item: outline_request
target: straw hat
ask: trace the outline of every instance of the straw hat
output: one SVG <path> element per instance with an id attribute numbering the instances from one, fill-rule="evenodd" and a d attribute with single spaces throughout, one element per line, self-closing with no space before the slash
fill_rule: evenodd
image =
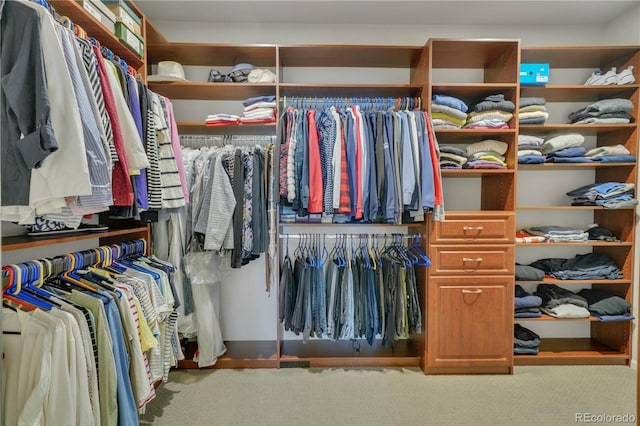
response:
<path id="1" fill-rule="evenodd" d="M 157 74 L 150 75 L 146 78 L 148 82 L 164 82 L 183 81 L 187 81 L 185 75 L 183 67 L 180 63 L 173 61 L 160 61 L 157 65 Z"/>

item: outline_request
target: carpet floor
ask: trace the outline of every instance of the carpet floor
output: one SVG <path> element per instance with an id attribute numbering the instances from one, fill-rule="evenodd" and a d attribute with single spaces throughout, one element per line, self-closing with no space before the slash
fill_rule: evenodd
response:
<path id="1" fill-rule="evenodd" d="M 615 423 L 635 422 L 636 371 L 628 367 L 612 366 L 557 366 L 551 367 L 516 367 L 513 375 L 424 376 L 419 369 L 282 369 L 246 370 L 187 370 L 171 371 L 169 381 L 158 389 L 157 396 L 140 418 L 141 425 L 394 425 L 564 425 L 580 423 L 577 418 L 611 420 Z"/>

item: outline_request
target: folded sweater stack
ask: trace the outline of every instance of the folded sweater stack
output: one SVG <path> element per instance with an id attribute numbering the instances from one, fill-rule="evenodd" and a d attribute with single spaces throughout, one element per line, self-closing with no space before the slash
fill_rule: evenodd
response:
<path id="1" fill-rule="evenodd" d="M 559 226 L 535 226 L 525 230 L 530 234 L 534 236 L 541 236 L 545 238 L 545 241 L 557 243 L 564 242 L 586 242 L 589 238 L 589 234 L 585 230 L 578 228 Z"/>
<path id="2" fill-rule="evenodd" d="M 488 139 L 467 146 L 467 161 L 463 166 L 464 168 L 475 169 L 507 169 L 505 154 L 507 152 L 508 144 L 504 142 L 490 139 Z"/>
<path id="3" fill-rule="evenodd" d="M 480 129 L 491 128 L 509 128 L 508 123 L 512 118 L 515 107 L 514 103 L 505 99 L 504 94 L 494 94 L 486 97 L 472 104 L 470 108 L 473 111 L 467 115 L 467 122 L 464 128 L 476 128 Z"/>
<path id="4" fill-rule="evenodd" d="M 458 129 L 463 127 L 466 123 L 468 107 L 465 102 L 458 98 L 444 95 L 433 95 L 432 100 L 431 112 L 433 127 L 436 129 Z"/>
<path id="5" fill-rule="evenodd" d="M 447 169 L 461 169 L 466 163 L 468 160 L 467 150 L 454 146 L 444 145 L 440 145 L 440 157 L 439 161 L 440 165 L 440 168 Z"/>
<path id="6" fill-rule="evenodd" d="M 570 114 L 569 119 L 571 124 L 623 124 L 630 123 L 633 118 L 630 113 L 633 111 L 634 107 L 631 101 L 627 99 L 616 98 L 612 99 L 606 99 L 598 101 Z"/>
<path id="7" fill-rule="evenodd" d="M 520 134 L 518 137 L 518 164 L 539 164 L 545 162 L 545 157 L 542 152 L 542 146 L 544 142 L 543 138 L 537 136 Z"/>
<path id="8" fill-rule="evenodd" d="M 275 114 L 277 106 L 275 100 L 275 96 L 260 96 L 247 99 L 243 102 L 244 109 L 243 113 L 244 115 L 241 120 L 242 123 L 266 123 L 275 122 L 276 120 Z"/>
<path id="9" fill-rule="evenodd" d="M 588 309 L 591 313 L 602 321 L 627 321 L 635 318 L 630 312 L 631 304 L 624 299 L 620 297 L 601 290 L 593 289 L 582 289 L 577 294 L 586 299 L 588 303 Z"/>
<path id="10" fill-rule="evenodd" d="M 545 106 L 546 102 L 545 98 L 529 97 L 520 98 L 518 114 L 519 124 L 544 124 L 549 116 Z"/>
<path id="11" fill-rule="evenodd" d="M 584 156 L 587 150 L 582 146 L 585 140 L 581 134 L 575 133 L 569 133 L 556 136 L 546 140 L 542 145 L 541 150 L 544 155 L 546 155 L 546 162 L 566 163 L 573 162 L 584 162 Z"/>

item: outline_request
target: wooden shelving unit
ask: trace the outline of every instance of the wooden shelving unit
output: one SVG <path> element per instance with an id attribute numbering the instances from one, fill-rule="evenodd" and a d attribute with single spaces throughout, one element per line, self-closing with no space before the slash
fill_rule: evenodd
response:
<path id="1" fill-rule="evenodd" d="M 548 103 L 561 102 L 594 102 L 601 99 L 620 98 L 630 99 L 634 106 L 633 121 L 628 124 L 589 124 L 583 125 L 567 124 L 519 125 L 520 132 L 544 137 L 559 134 L 573 132 L 594 138 L 597 147 L 622 144 L 637 158 L 638 154 L 638 107 L 640 99 L 640 87 L 637 83 L 631 85 L 587 86 L 581 81 L 584 70 L 617 68 L 621 70 L 632 64 L 636 71 L 640 65 L 640 47 L 631 46 L 619 47 L 560 47 L 523 47 L 521 54 L 521 62 L 546 63 L 558 74 L 566 74 L 565 79 L 575 76 L 575 80 L 543 86 L 520 86 L 520 96 L 544 97 Z M 569 250 L 588 248 L 593 252 L 606 254 L 619 266 L 625 279 L 607 280 L 558 280 L 545 278 L 541 283 L 565 286 L 570 289 L 572 285 L 587 285 L 613 293 L 632 303 L 635 272 L 633 263 L 635 247 L 635 207 L 612 209 L 596 206 L 518 206 L 518 211 L 546 211 L 553 214 L 569 215 L 573 212 L 592 213 L 592 222 L 611 230 L 622 242 L 591 241 L 583 243 L 565 243 L 517 244 L 518 249 L 525 250 L 529 247 L 565 247 Z M 584 319 L 590 323 L 590 338 L 546 338 L 541 334 L 540 354 L 536 355 L 517 355 L 514 359 L 515 365 L 608 364 L 630 364 L 631 330 L 632 322 L 603 322 L 596 319 Z M 635 162 L 627 163 L 589 163 L 526 165 L 518 165 L 518 170 L 527 171 L 526 179 L 532 179 L 536 171 L 547 175 L 559 171 L 578 171 L 590 171 L 594 179 L 583 184 L 612 181 L 637 184 L 637 166 Z M 557 319 L 543 317 L 537 320 L 545 324 L 553 324 Z M 533 284 L 537 283 L 524 281 L 517 284 Z M 518 322 L 530 319 L 515 318 Z"/>
<path id="2" fill-rule="evenodd" d="M 204 99 L 227 100 L 240 100 L 256 96 L 265 96 L 275 94 L 276 84 L 244 83 L 218 83 L 196 82 L 150 82 L 149 87 L 152 91 L 172 99 L 202 100 Z"/>

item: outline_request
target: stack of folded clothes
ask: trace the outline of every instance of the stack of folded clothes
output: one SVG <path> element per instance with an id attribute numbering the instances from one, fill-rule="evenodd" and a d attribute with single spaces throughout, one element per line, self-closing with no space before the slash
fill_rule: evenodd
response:
<path id="1" fill-rule="evenodd" d="M 241 119 L 238 115 L 220 113 L 218 114 L 208 115 L 206 119 L 206 127 L 217 127 L 222 126 L 237 125 L 241 123 Z"/>
<path id="2" fill-rule="evenodd" d="M 477 169 L 506 169 L 507 167 L 504 154 L 507 152 L 508 144 L 504 142 L 490 139 L 487 139 L 467 146 L 467 153 L 468 161 L 464 164 L 464 168 Z"/>
<path id="3" fill-rule="evenodd" d="M 584 142 L 584 136 L 577 133 L 570 133 L 556 136 L 549 139 L 545 140 L 541 147 L 542 153 L 546 155 L 546 162 L 589 162 L 584 157 L 586 150 L 585 148 L 581 146 Z"/>
<path id="4" fill-rule="evenodd" d="M 582 229 L 569 227 L 557 226 L 535 226 L 527 229 L 526 231 L 530 234 L 536 236 L 543 236 L 546 241 L 558 243 L 561 242 L 586 242 L 589 238 L 589 234 Z"/>
<path id="5" fill-rule="evenodd" d="M 602 206 L 606 208 L 622 208 L 635 206 L 639 203 L 634 197 L 634 191 L 635 185 L 631 183 L 603 182 L 588 185 L 578 188 L 567 193 L 567 195 L 573 198 L 572 206 Z"/>
<path id="6" fill-rule="evenodd" d="M 520 97 L 518 114 L 519 124 L 544 124 L 549 116 L 545 106 L 546 102 L 545 98 L 531 97 L 525 97 L 521 98 Z"/>
<path id="7" fill-rule="evenodd" d="M 494 94 L 486 97 L 471 105 L 472 112 L 468 114 L 467 118 L 465 128 L 509 128 L 508 123 L 512 118 L 515 107 L 514 103 L 505 99 L 504 94 Z"/>
<path id="8" fill-rule="evenodd" d="M 537 355 L 539 351 L 539 346 L 541 340 L 539 335 L 532 331 L 516 323 L 514 326 L 514 354 L 518 354 Z"/>
<path id="9" fill-rule="evenodd" d="M 275 115 L 276 107 L 275 96 L 260 96 L 247 99 L 243 101 L 244 111 L 244 116 L 241 120 L 242 123 L 268 123 L 277 121 Z"/>
<path id="10" fill-rule="evenodd" d="M 542 146 L 544 142 L 544 139 L 536 136 L 519 134 L 518 139 L 518 163 L 523 164 L 536 164 L 545 163 L 545 157 L 542 153 Z"/>
<path id="11" fill-rule="evenodd" d="M 532 262 L 529 266 L 542 270 L 549 277 L 562 280 L 578 280 L 617 279 L 623 278 L 622 272 L 612 259 L 606 255 L 598 253 L 587 253 L 589 254 L 577 255 L 573 259 L 555 258 L 550 258 L 542 259 Z"/>
<path id="12" fill-rule="evenodd" d="M 545 272 L 542 270 L 537 268 L 530 265 L 524 265 L 516 264 L 515 269 L 515 281 L 542 281 L 545 276 Z"/>
<path id="13" fill-rule="evenodd" d="M 467 150 L 459 148 L 455 146 L 442 145 L 438 148 L 440 148 L 440 158 L 439 160 L 440 168 L 449 169 L 461 169 L 465 164 L 468 160 L 467 155 Z"/>
<path id="14" fill-rule="evenodd" d="M 636 157 L 631 155 L 629 150 L 621 144 L 612 146 L 604 146 L 595 148 L 590 150 L 585 153 L 585 157 L 594 162 L 636 162 Z"/>
<path id="15" fill-rule="evenodd" d="M 602 321 L 627 321 L 635 318 L 630 312 L 631 304 L 624 299 L 620 297 L 601 290 L 593 289 L 583 289 L 577 293 L 588 301 L 588 309 L 591 313 Z"/>
<path id="16" fill-rule="evenodd" d="M 432 98 L 431 114 L 433 126 L 436 129 L 461 129 L 466 123 L 468 107 L 465 102 L 460 99 L 454 97 L 443 95 L 434 95 Z"/>
<path id="17" fill-rule="evenodd" d="M 516 235 L 515 242 L 518 243 L 541 243 L 546 241 L 546 238 L 544 236 L 540 236 L 534 235 L 530 233 L 525 229 L 520 230 L 516 231 Z"/>
<path id="18" fill-rule="evenodd" d="M 515 311 L 514 318 L 536 318 L 541 317 L 541 313 L 540 308 L 543 300 L 538 296 L 533 295 L 525 291 L 520 285 L 515 285 L 515 302 L 514 307 Z"/>
<path id="19" fill-rule="evenodd" d="M 630 123 L 632 119 L 630 112 L 634 109 L 632 102 L 627 99 L 615 98 L 613 99 L 606 99 L 598 101 L 570 114 L 569 119 L 571 124 L 621 124 Z"/>
<path id="20" fill-rule="evenodd" d="M 589 240 L 601 241 L 616 242 L 621 241 L 608 229 L 601 227 L 596 224 L 593 224 L 588 227 L 587 231 L 589 236 Z"/>
<path id="21" fill-rule="evenodd" d="M 590 312 L 587 308 L 588 304 L 585 298 L 571 291 L 553 284 L 539 284 L 534 295 L 539 296 L 542 300 L 542 311 L 547 314 L 557 318 L 586 318 L 590 316 Z"/>

